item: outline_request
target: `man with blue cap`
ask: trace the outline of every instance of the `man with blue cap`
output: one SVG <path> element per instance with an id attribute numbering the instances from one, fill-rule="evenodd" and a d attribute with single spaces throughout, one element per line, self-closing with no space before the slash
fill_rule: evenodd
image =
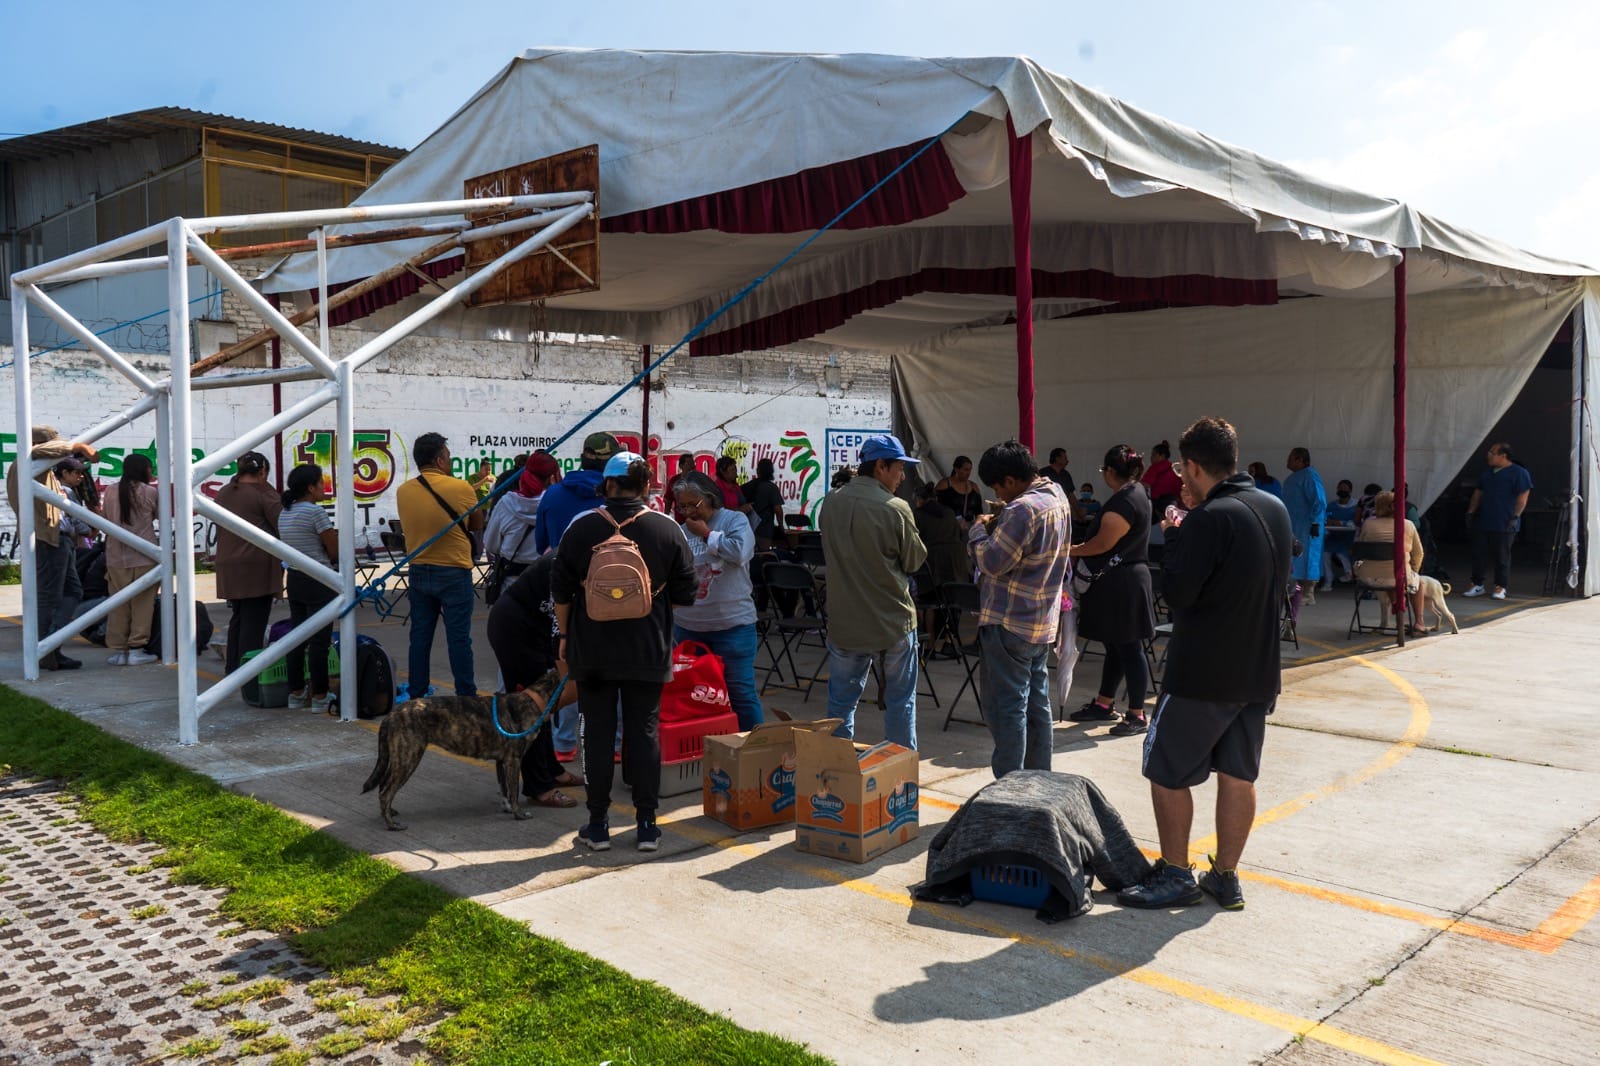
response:
<path id="1" fill-rule="evenodd" d="M 928 556 L 908 503 L 894 495 L 904 480 L 907 464 L 916 465 L 895 436 L 883 434 L 866 437 L 861 448 L 858 476 L 829 495 L 827 519 L 822 526 L 823 546 L 828 568 L 829 624 L 827 641 L 829 655 L 828 714 L 843 721 L 835 735 L 853 738 L 855 711 L 876 658 L 882 658 L 884 675 L 884 739 L 913 749 L 917 747 L 915 713 L 918 661 L 917 615 L 908 580 Z"/>

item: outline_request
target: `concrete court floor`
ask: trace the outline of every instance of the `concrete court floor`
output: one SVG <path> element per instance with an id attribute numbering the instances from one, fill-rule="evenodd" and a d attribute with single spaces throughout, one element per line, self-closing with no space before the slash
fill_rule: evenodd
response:
<path id="1" fill-rule="evenodd" d="M 201 721 L 201 745 L 177 746 L 171 673 L 159 667 L 121 670 L 109 698 L 101 649 L 82 648 L 86 669 L 19 684 L 20 629 L 0 627 L 0 677 L 103 727 L 283 809 L 359 847 L 750 1026 L 788 1035 L 841 1062 L 989 1062 L 1001 1054 L 1139 1062 L 1415 1062 L 1591 1062 L 1600 1043 L 1600 924 L 1590 920 L 1600 905 L 1600 709 L 1589 666 L 1600 649 L 1600 602 L 1451 600 L 1465 632 L 1413 641 L 1403 650 L 1343 638 L 1350 593 L 1341 589 L 1305 612 L 1299 657 L 1267 736 L 1258 821 L 1243 863 L 1248 908 L 1227 914 L 1211 904 L 1156 914 L 1122 910 L 1106 892 L 1087 916 L 1049 927 L 1024 910 L 980 903 L 962 909 L 911 902 L 906 888 L 921 879 L 927 841 L 960 803 L 989 780 L 987 731 L 959 723 L 942 732 L 943 711 L 921 704 L 922 838 L 860 867 L 797 854 L 786 830 L 737 834 L 700 814 L 698 793 L 665 800 L 663 850 L 641 857 L 623 830 L 612 853 L 592 854 L 572 846 L 581 812 L 542 810 L 518 824 L 495 812 L 491 769 L 437 753 L 425 761 L 400 799 L 410 831 L 385 833 L 371 797 L 357 791 L 374 758 L 373 727 L 229 703 Z M 1104 727 L 1058 724 L 1056 769 L 1088 775 L 1107 792 L 1147 850 L 1156 837 L 1135 741 L 1107 737 Z M 363 627 L 403 659 L 403 628 L 363 615 Z M 771 702 L 806 718 L 822 716 L 821 692 L 808 701 L 773 692 Z M 1196 857 L 1208 848 L 1210 786 L 1197 794 Z M 935 663 L 934 679 L 945 700 L 957 685 L 956 664 Z M 1099 663 L 1081 665 L 1072 704 L 1091 693 Z M 881 736 L 875 708 L 864 704 L 860 733 Z M 16 589 L 0 589 L 0 614 L 16 617 Z M 479 683 L 492 684 L 494 663 L 479 653 Z M 613 824 L 632 821 L 621 790 Z M 433 676 L 449 677 L 439 640 Z"/>

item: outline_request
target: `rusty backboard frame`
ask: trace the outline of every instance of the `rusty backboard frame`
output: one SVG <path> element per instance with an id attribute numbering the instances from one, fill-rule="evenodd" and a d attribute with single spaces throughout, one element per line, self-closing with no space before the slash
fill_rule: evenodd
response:
<path id="1" fill-rule="evenodd" d="M 506 270 L 472 295 L 469 302 L 474 307 L 536 302 L 555 297 L 599 290 L 599 145 L 590 145 L 464 180 L 464 199 L 577 191 L 593 191 L 594 213 L 555 242 Z M 505 253 L 519 238 L 513 236 L 468 244 L 466 266 L 470 273 Z M 467 217 L 475 226 L 488 225 L 526 216 L 534 212 L 501 210 L 469 213 Z"/>

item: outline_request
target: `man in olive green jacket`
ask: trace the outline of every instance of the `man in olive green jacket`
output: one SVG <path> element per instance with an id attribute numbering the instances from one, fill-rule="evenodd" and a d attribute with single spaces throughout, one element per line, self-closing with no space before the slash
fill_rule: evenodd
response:
<path id="1" fill-rule="evenodd" d="M 884 674 L 884 738 L 912 749 L 917 747 L 915 713 L 918 661 L 917 616 L 908 577 L 922 566 L 927 554 L 908 503 L 893 494 L 904 480 L 906 464 L 916 464 L 893 435 L 868 436 L 861 449 L 859 475 L 831 494 L 821 532 L 828 573 L 829 716 L 843 719 L 836 735 L 853 738 L 855 709 L 866 685 L 874 658 L 882 657 Z"/>
<path id="2" fill-rule="evenodd" d="M 72 618 L 82 598 L 82 588 L 76 568 L 76 555 L 70 536 L 62 537 L 63 511 L 42 499 L 33 502 L 34 525 L 36 590 L 35 599 L 39 638 L 45 637 L 66 625 Z M 53 426 L 32 426 L 30 456 L 19 456 L 6 473 L 6 494 L 14 515 L 19 513 L 20 490 L 18 468 L 27 466 L 31 460 L 54 461 L 74 454 L 92 463 L 99 456 L 91 445 L 61 440 Z M 45 670 L 78 669 L 82 663 L 59 652 L 51 652 L 39 661 Z M 59 494 L 61 490 L 53 465 L 34 479 L 50 488 L 51 494 Z"/>

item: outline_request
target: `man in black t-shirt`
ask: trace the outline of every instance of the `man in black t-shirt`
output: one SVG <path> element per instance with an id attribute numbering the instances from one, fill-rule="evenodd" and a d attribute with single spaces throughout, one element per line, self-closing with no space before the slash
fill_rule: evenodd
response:
<path id="1" fill-rule="evenodd" d="M 1039 471 L 1041 475 L 1055 482 L 1062 490 L 1068 501 L 1073 520 L 1081 531 L 1082 524 L 1087 521 L 1087 513 L 1078 499 L 1078 487 L 1068 467 L 1069 457 L 1065 448 L 1057 447 L 1050 452 L 1048 464 Z"/>
<path id="2" fill-rule="evenodd" d="M 1149 779 L 1163 857 L 1143 883 L 1118 893 L 1119 902 L 1134 907 L 1161 908 L 1198 903 L 1204 891 L 1230 911 L 1244 906 L 1236 868 L 1255 816 L 1255 791 L 1267 715 L 1273 710 L 1281 685 L 1279 618 L 1290 571 L 1292 531 L 1283 502 L 1256 487 L 1250 475 L 1237 473 L 1237 436 L 1231 424 L 1215 417 L 1195 421 L 1180 439 L 1181 473 L 1190 495 L 1203 501 L 1177 523 L 1166 521 L 1163 594 L 1172 612 L 1174 628 L 1161 693 L 1146 734 L 1142 772 Z M 1192 787 L 1204 783 L 1214 770 L 1218 775 L 1217 852 L 1197 883 L 1187 857 L 1193 816 Z"/>

